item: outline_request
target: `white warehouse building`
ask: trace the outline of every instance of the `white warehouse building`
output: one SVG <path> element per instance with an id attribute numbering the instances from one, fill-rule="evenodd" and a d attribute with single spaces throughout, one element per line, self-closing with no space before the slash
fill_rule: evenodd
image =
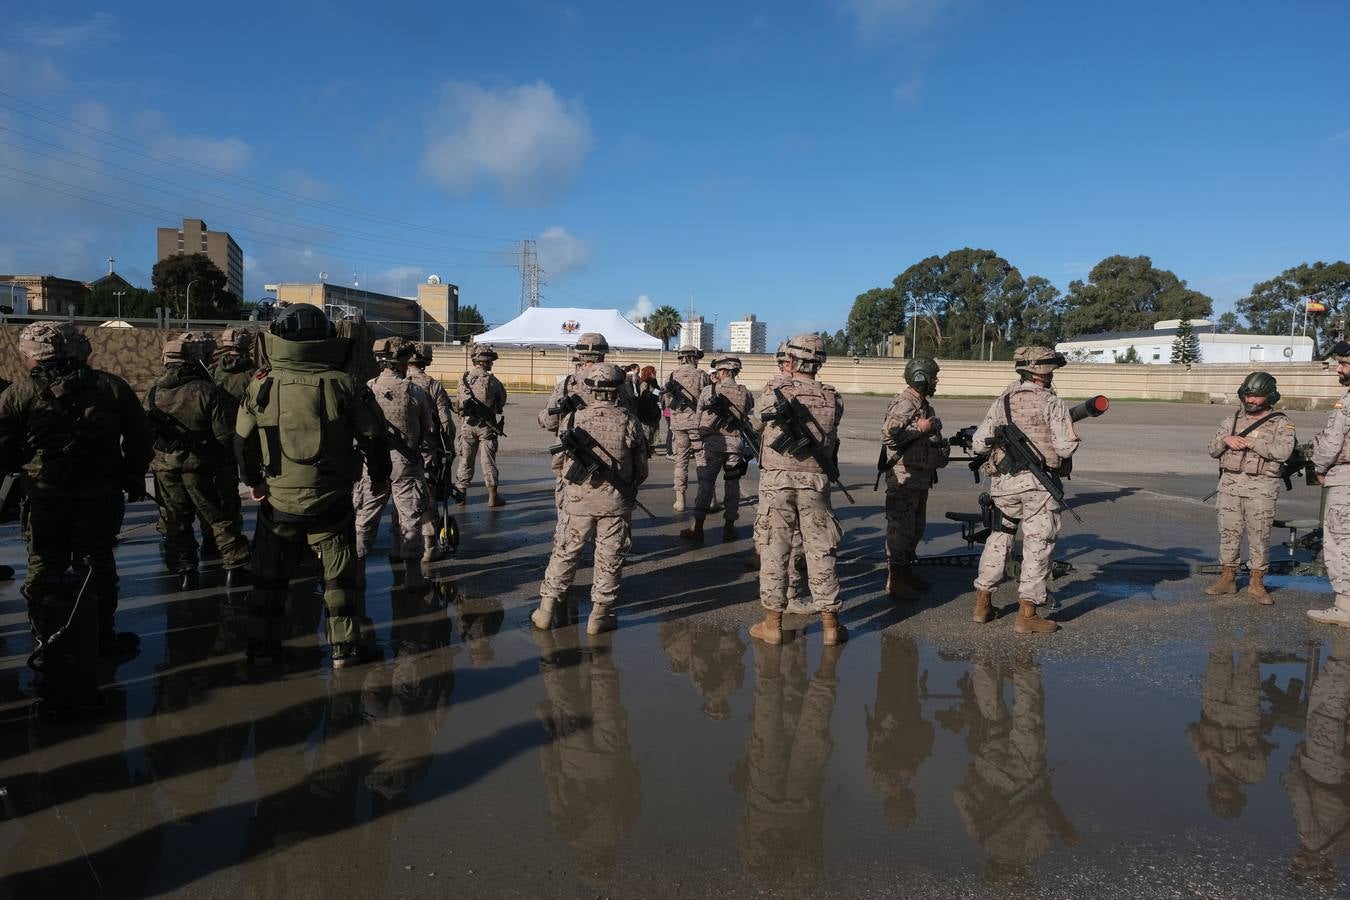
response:
<path id="1" fill-rule="evenodd" d="M 1199 341 L 1201 363 L 1255 363 L 1310 362 L 1313 357 L 1314 344 L 1312 338 L 1303 335 L 1233 334 L 1217 333 L 1209 320 L 1192 320 L 1192 325 Z M 1158 321 L 1152 330 L 1081 335 L 1056 343 L 1056 349 L 1074 362 L 1112 363 L 1127 356 L 1132 346 L 1142 364 L 1171 364 L 1172 348 L 1180 322 L 1176 320 Z"/>

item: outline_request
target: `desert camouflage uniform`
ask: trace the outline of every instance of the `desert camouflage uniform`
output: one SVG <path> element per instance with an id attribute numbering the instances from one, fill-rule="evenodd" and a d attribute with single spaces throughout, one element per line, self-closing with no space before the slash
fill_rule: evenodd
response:
<path id="1" fill-rule="evenodd" d="M 837 696 L 838 680 L 835 669 L 840 650 L 827 647 L 816 672 L 808 681 L 805 641 L 796 640 L 777 646 L 753 640 L 755 676 L 750 733 L 745 760 L 733 771 L 732 784 L 745 796 L 745 811 L 739 827 L 739 844 L 744 863 L 766 894 L 811 895 L 819 885 L 824 863 L 824 802 L 821 796 L 826 766 L 833 749 L 830 723 Z"/>
<path id="2" fill-rule="evenodd" d="M 953 800 L 966 825 L 968 834 L 987 852 L 986 880 L 992 883 L 1015 877 L 1051 849 L 1058 834 L 1067 844 L 1077 842 L 1077 833 L 1053 795 L 1046 755 L 1045 701 L 1040 667 L 1032 661 L 1015 663 L 1010 673 L 997 664 L 977 657 L 971 662 L 970 681 L 972 705 L 966 712 L 970 720 L 973 761 L 967 768 L 965 781 L 957 788 Z M 1010 677 L 1014 707 L 1010 713 L 1004 700 L 1003 680 Z"/>
<path id="3" fill-rule="evenodd" d="M 908 445 L 901 459 L 886 472 L 886 547 L 888 560 L 894 563 L 908 563 L 914 556 L 926 528 L 926 505 L 929 491 L 934 484 L 936 470 L 947 461 L 945 451 L 934 445 L 928 437 L 920 437 Z M 892 400 L 888 408 L 882 430 L 882 440 L 889 462 L 899 445 L 919 434 L 912 426 L 918 418 L 930 418 L 933 424 L 930 435 L 937 436 L 943 427 L 928 400 L 912 387 L 907 387 Z"/>
<path id="4" fill-rule="evenodd" d="M 435 417 L 434 425 L 437 432 L 444 434 L 446 452 L 452 454 L 457 443 L 452 401 L 440 380 L 431 376 L 413 362 L 408 365 L 406 378 L 424 390 L 430 400 Z M 424 548 L 436 548 L 442 525 L 439 508 L 433 492 L 429 497 L 428 507 L 421 524 Z M 421 450 L 424 472 L 430 490 L 436 454 L 441 449 L 440 438 L 430 435 L 424 435 Z M 398 528 L 398 512 L 396 508 L 393 513 L 393 528 Z M 419 352 L 425 346 L 418 343 Z"/>
<path id="5" fill-rule="evenodd" d="M 1289 771 L 1282 780 L 1293 810 L 1300 849 L 1292 867 L 1295 877 L 1301 880 L 1333 884 L 1336 878 L 1334 861 L 1350 851 L 1350 736 L 1350 645 L 1339 635 L 1310 690 L 1304 740 L 1297 746 L 1290 760 Z"/>
<path id="6" fill-rule="evenodd" d="M 1047 587 L 1055 541 L 1060 530 L 1060 508 L 1029 471 L 1007 476 L 996 473 L 996 466 L 1002 451 L 995 451 L 982 469 L 991 479 L 991 495 L 1009 531 L 997 529 L 988 537 L 980 559 L 975 588 L 992 592 L 1004 578 L 1006 562 L 1019 521 L 1023 537 L 1023 554 L 1018 597 L 1040 606 L 1047 601 Z M 1048 469 L 1055 469 L 1076 450 L 1079 442 L 1065 405 L 1052 389 L 1029 380 L 1012 384 L 991 407 L 972 439 L 978 452 L 993 435 L 995 426 L 1005 424 L 1004 397 L 1010 398 L 1013 419 L 1045 458 Z"/>
<path id="7" fill-rule="evenodd" d="M 800 533 L 814 610 L 821 612 L 838 610 L 840 589 L 836 571 L 836 553 L 843 531 L 830 503 L 830 481 L 819 463 L 809 452 L 800 457 L 785 455 L 770 447 L 782 432 L 775 422 L 766 422 L 761 433 L 761 470 L 755 536 L 760 559 L 760 600 L 765 609 L 779 612 L 786 608 L 792 561 L 794 533 Z M 811 379 L 797 378 L 779 386 L 786 398 L 796 397 L 812 416 L 813 422 L 808 425 L 827 459 L 836 453 L 838 424 L 843 414 L 843 402 L 835 388 Z M 773 408 L 776 399 L 772 380 L 765 388 L 758 405 L 762 413 Z"/>
<path id="8" fill-rule="evenodd" d="M 734 415 L 747 420 L 754 408 L 754 399 L 746 388 L 737 384 L 733 378 L 707 385 L 698 397 L 698 420 L 703 452 L 703 461 L 697 472 L 699 488 L 694 506 L 695 516 L 701 518 L 707 515 L 713 503 L 718 475 L 722 473 L 724 481 L 724 521 L 734 523 L 739 517 L 741 475 L 732 476 L 728 473 L 740 470 L 744 458 L 741 451 L 743 440 L 739 428 L 733 423 L 720 431 L 713 428 L 716 415 L 707 408 L 717 394 L 727 396 Z"/>
<path id="9" fill-rule="evenodd" d="M 1317 472 L 1323 474 L 1326 490 L 1322 556 L 1335 596 L 1335 607 L 1350 615 L 1350 392 L 1346 392 L 1340 399 L 1331 413 L 1323 430 L 1315 437 L 1313 445 L 1313 462 Z"/>
<path id="10" fill-rule="evenodd" d="M 500 416 L 507 400 L 507 393 L 499 378 L 480 366 L 475 366 L 464 374 L 457 388 L 456 407 L 462 418 L 456 441 L 457 467 L 455 482 L 459 491 L 467 491 L 474 475 L 476 461 L 481 461 L 484 484 L 490 488 L 496 488 L 499 474 L 496 461 L 498 446 L 498 435 L 489 425 L 469 415 L 464 406 L 465 400 L 471 395 L 480 401 L 496 416 Z"/>
<path id="11" fill-rule="evenodd" d="M 152 468 L 159 493 L 167 563 L 170 573 L 195 572 L 198 560 L 193 524 L 199 516 L 228 569 L 246 565 L 251 551 L 242 533 L 242 519 L 232 451 L 237 403 L 195 362 L 170 362 L 145 397 L 145 409 L 156 408 L 173 418 L 207 445 L 215 447 L 215 454 L 209 458 L 187 448 L 172 448 L 162 436 L 157 440 Z"/>
<path id="12" fill-rule="evenodd" d="M 677 367 L 670 376 L 661 397 L 671 411 L 669 427 L 673 436 L 674 471 L 673 478 L 674 493 L 681 505 L 687 488 L 689 463 L 692 458 L 696 467 L 695 478 L 699 477 L 697 469 L 704 465 L 697 407 L 697 401 L 704 388 L 709 384 L 709 376 L 695 365 L 686 363 Z M 679 395 L 671 389 L 670 381 L 682 385 L 688 405 L 680 405 Z"/>
<path id="13" fill-rule="evenodd" d="M 687 619 L 671 619 L 659 623 L 659 640 L 668 657 L 670 672 L 677 674 L 688 674 L 704 703 L 702 711 L 708 718 L 720 721 L 731 717 L 730 699 L 741 689 L 745 672 L 743 658 L 746 642 L 740 637 L 739 629 L 719 626 L 709 623 L 693 624 Z"/>
<path id="14" fill-rule="evenodd" d="M 1268 567 L 1270 532 L 1274 519 L 1281 464 L 1290 456 L 1296 444 L 1295 426 L 1286 416 L 1278 414 L 1246 436 L 1250 446 L 1248 450 L 1229 450 L 1224 443 L 1224 437 L 1239 434 L 1271 412 L 1267 409 L 1252 415 L 1241 410 L 1222 420 L 1208 448 L 1211 457 L 1218 459 L 1221 473 L 1218 494 L 1219 560 L 1222 565 L 1236 567 L 1239 563 L 1242 536 L 1244 529 L 1249 537 L 1248 564 L 1252 571 L 1264 571 Z"/>
<path id="15" fill-rule="evenodd" d="M 550 609 L 564 597 L 573 580 L 579 558 L 587 542 L 594 539 L 594 572 L 591 593 L 592 619 L 608 614 L 617 599 L 625 556 L 631 545 L 631 518 L 635 504 L 606 479 L 598 476 L 579 484 L 568 481 L 564 483 L 554 546 L 540 589 L 541 606 Z M 612 466 L 615 479 L 635 487 L 645 482 L 649 470 L 640 423 L 614 401 L 593 396 L 588 405 L 574 413 L 562 428 L 581 427 L 598 442 L 597 453 Z M 564 472 L 571 463 L 564 461 Z"/>
<path id="16" fill-rule="evenodd" d="M 1255 648 L 1240 648 L 1235 666 L 1231 641 L 1220 641 L 1210 649 L 1202 686 L 1200 722 L 1188 726 L 1187 735 L 1194 752 L 1214 780 L 1208 790 L 1211 808 L 1224 819 L 1236 816 L 1246 801 L 1241 792 L 1241 785 L 1258 784 L 1266 776 L 1271 745 L 1262 738 L 1261 691 L 1259 658 Z"/>
<path id="17" fill-rule="evenodd" d="M 409 562 L 415 559 L 420 566 L 424 541 L 421 523 L 431 502 L 425 478 L 420 450 L 425 436 L 433 432 L 435 415 L 430 398 L 418 385 L 388 367 L 367 384 L 387 423 L 401 435 L 411 455 L 399 448 L 392 437 L 389 441 L 389 454 L 392 467 L 387 490 L 377 492 L 367 469 L 353 491 L 353 505 L 356 511 L 356 554 L 363 560 L 375 543 L 383 510 L 392 497 L 396 523 L 392 526 L 393 554 Z"/>
<path id="18" fill-rule="evenodd" d="M 786 596 L 791 606 L 799 596 L 802 576 L 805 571 L 805 559 L 800 526 L 791 534 Z M 781 387 L 793 383 L 790 375 L 780 372 L 768 380 L 762 392 L 764 396 L 771 395 L 775 387 Z M 762 535 L 761 520 L 757 515 L 752 527 L 755 548 L 762 546 L 767 537 Z M 761 447 L 763 437 L 761 433 Z"/>
<path id="19" fill-rule="evenodd" d="M 867 739 L 866 762 L 873 784 L 881 795 L 884 816 L 891 825 L 908 826 L 914 822 L 917 814 L 915 793 L 912 787 L 918 769 L 931 754 L 934 746 L 935 730 L 933 723 L 924 718 L 921 696 L 920 654 L 913 637 L 888 631 L 881 635 L 880 662 L 877 675 L 875 705 L 867 714 Z"/>

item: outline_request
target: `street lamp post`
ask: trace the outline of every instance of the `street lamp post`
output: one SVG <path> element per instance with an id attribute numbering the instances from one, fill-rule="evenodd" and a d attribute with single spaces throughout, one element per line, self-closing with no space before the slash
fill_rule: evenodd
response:
<path id="1" fill-rule="evenodd" d="M 119 322 L 122 320 L 122 299 L 125 295 L 126 291 L 114 291 L 113 294 L 117 299 L 117 318 Z"/>
<path id="2" fill-rule="evenodd" d="M 185 330 L 190 330 L 191 290 L 194 284 L 202 279 L 197 278 L 191 280 L 188 284 L 186 292 L 185 313 L 184 326 Z"/>

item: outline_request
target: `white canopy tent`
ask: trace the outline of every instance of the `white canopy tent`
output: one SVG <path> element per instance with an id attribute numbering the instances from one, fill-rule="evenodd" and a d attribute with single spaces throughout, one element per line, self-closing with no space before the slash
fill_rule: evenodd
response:
<path id="1" fill-rule="evenodd" d="M 583 332 L 598 332 L 604 334 L 610 347 L 614 349 L 641 350 L 663 350 L 663 342 L 638 328 L 622 316 L 617 309 L 556 308 L 534 307 L 526 310 L 514 319 L 498 327 L 473 337 L 475 342 L 506 346 L 537 347 L 572 346 Z"/>

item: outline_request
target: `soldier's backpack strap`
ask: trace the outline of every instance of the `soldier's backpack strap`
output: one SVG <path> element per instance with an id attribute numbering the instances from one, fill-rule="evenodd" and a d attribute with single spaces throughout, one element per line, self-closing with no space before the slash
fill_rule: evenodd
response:
<path id="1" fill-rule="evenodd" d="M 1277 411 L 1270 413 L 1254 422 L 1236 436 L 1246 437 L 1267 422 L 1277 418 L 1285 418 L 1285 413 Z M 1234 428 L 1236 428 L 1236 412 L 1235 415 L 1235 421 Z"/>

